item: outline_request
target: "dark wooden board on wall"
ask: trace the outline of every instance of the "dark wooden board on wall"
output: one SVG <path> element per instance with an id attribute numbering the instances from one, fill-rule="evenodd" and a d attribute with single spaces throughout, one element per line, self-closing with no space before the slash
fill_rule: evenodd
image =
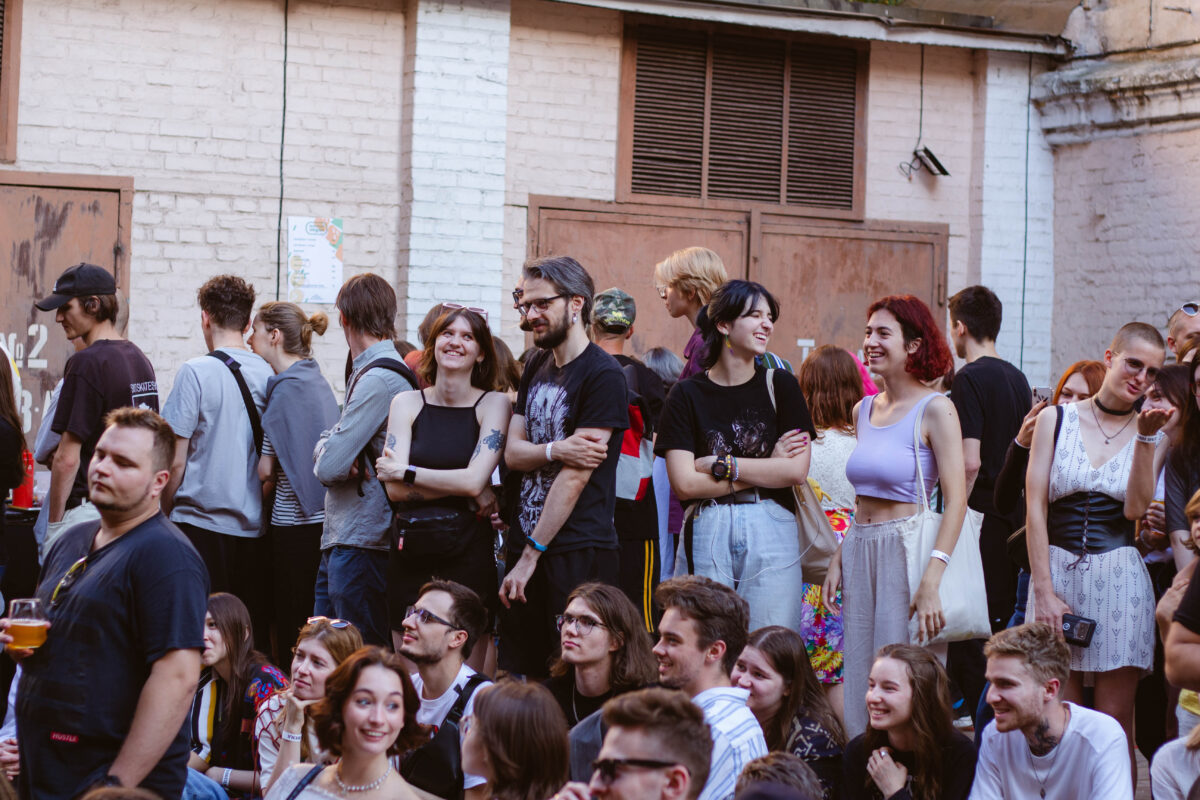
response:
<path id="1" fill-rule="evenodd" d="M 5 262 L 0 274 L 0 296 L 6 298 L 0 316 L 0 335 L 20 370 L 23 397 L 17 398 L 29 444 L 40 422 L 46 398 L 61 376 L 66 360 L 75 351 L 55 321 L 54 313 L 37 311 L 32 303 L 51 292 L 56 279 L 67 267 L 85 260 L 114 271 L 119 291 L 128 295 L 130 232 L 133 190 L 132 178 L 48 174 L 0 171 L 0 258 Z"/>
<path id="2" fill-rule="evenodd" d="M 530 256 L 573 255 L 591 272 L 598 292 L 615 285 L 632 294 L 639 308 L 631 350 L 637 355 L 659 344 L 680 353 L 691 331 L 685 319 L 671 320 L 653 287 L 653 266 L 676 249 L 697 245 L 709 247 L 721 255 L 730 276 L 759 281 L 779 297 L 782 308 L 770 348 L 797 366 L 812 346 L 829 343 L 859 351 L 867 306 L 872 300 L 890 293 L 913 293 L 930 304 L 939 320 L 945 303 L 948 226 L 916 222 L 831 220 L 748 209 L 739 211 L 531 196 L 529 201 L 528 252 Z"/>

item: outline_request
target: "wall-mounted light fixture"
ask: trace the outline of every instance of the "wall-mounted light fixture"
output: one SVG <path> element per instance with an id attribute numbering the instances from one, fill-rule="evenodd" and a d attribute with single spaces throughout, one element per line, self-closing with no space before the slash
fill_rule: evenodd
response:
<path id="1" fill-rule="evenodd" d="M 914 157 L 921 165 L 933 175 L 944 176 L 950 176 L 949 172 L 933 153 L 928 146 L 921 147 L 914 151 Z"/>

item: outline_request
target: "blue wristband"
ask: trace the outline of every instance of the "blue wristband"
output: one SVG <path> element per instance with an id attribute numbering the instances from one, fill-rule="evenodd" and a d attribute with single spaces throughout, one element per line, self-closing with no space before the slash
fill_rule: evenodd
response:
<path id="1" fill-rule="evenodd" d="M 547 552 L 548 546 L 540 543 L 531 536 L 527 534 L 525 537 L 526 542 L 538 552 L 543 553 Z"/>

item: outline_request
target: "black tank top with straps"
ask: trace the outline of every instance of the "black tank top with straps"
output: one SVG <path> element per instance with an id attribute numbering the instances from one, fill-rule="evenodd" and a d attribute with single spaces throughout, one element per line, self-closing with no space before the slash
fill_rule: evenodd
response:
<path id="1" fill-rule="evenodd" d="M 440 470 L 466 468 L 469 463 L 478 442 L 480 427 L 477 417 L 477 407 L 487 393 L 482 394 L 475 404 L 469 407 L 451 407 L 428 404 L 425 399 L 425 390 L 421 390 L 422 407 L 412 424 L 412 433 L 408 462 L 414 467 Z"/>

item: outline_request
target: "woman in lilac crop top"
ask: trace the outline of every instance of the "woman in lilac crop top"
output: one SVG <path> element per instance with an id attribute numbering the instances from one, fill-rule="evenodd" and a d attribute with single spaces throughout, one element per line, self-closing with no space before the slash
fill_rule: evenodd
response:
<path id="1" fill-rule="evenodd" d="M 953 363 L 949 349 L 926 304 L 911 295 L 885 297 L 870 306 L 863 349 L 871 372 L 882 377 L 885 388 L 879 395 L 864 398 L 855 409 L 857 443 L 845 471 L 856 492 L 856 519 L 832 560 L 822 594 L 830 604 L 840 583 L 843 592 L 845 719 L 849 737 L 863 733 L 868 722 L 864 701 L 869 670 L 876 651 L 885 644 L 909 643 L 908 621 L 914 614 L 925 636 L 935 636 L 944 625 L 939 589 L 946 562 L 931 556 L 916 594 L 909 593 L 905 549 L 915 515 L 940 479 L 945 507 L 934 550 L 952 554 L 966 513 L 965 475 L 960 424 L 953 403 L 924 384 L 945 374 Z M 914 453 L 914 430 L 920 426 L 919 445 Z M 924 477 L 924 486 L 918 485 L 917 459 Z"/>

